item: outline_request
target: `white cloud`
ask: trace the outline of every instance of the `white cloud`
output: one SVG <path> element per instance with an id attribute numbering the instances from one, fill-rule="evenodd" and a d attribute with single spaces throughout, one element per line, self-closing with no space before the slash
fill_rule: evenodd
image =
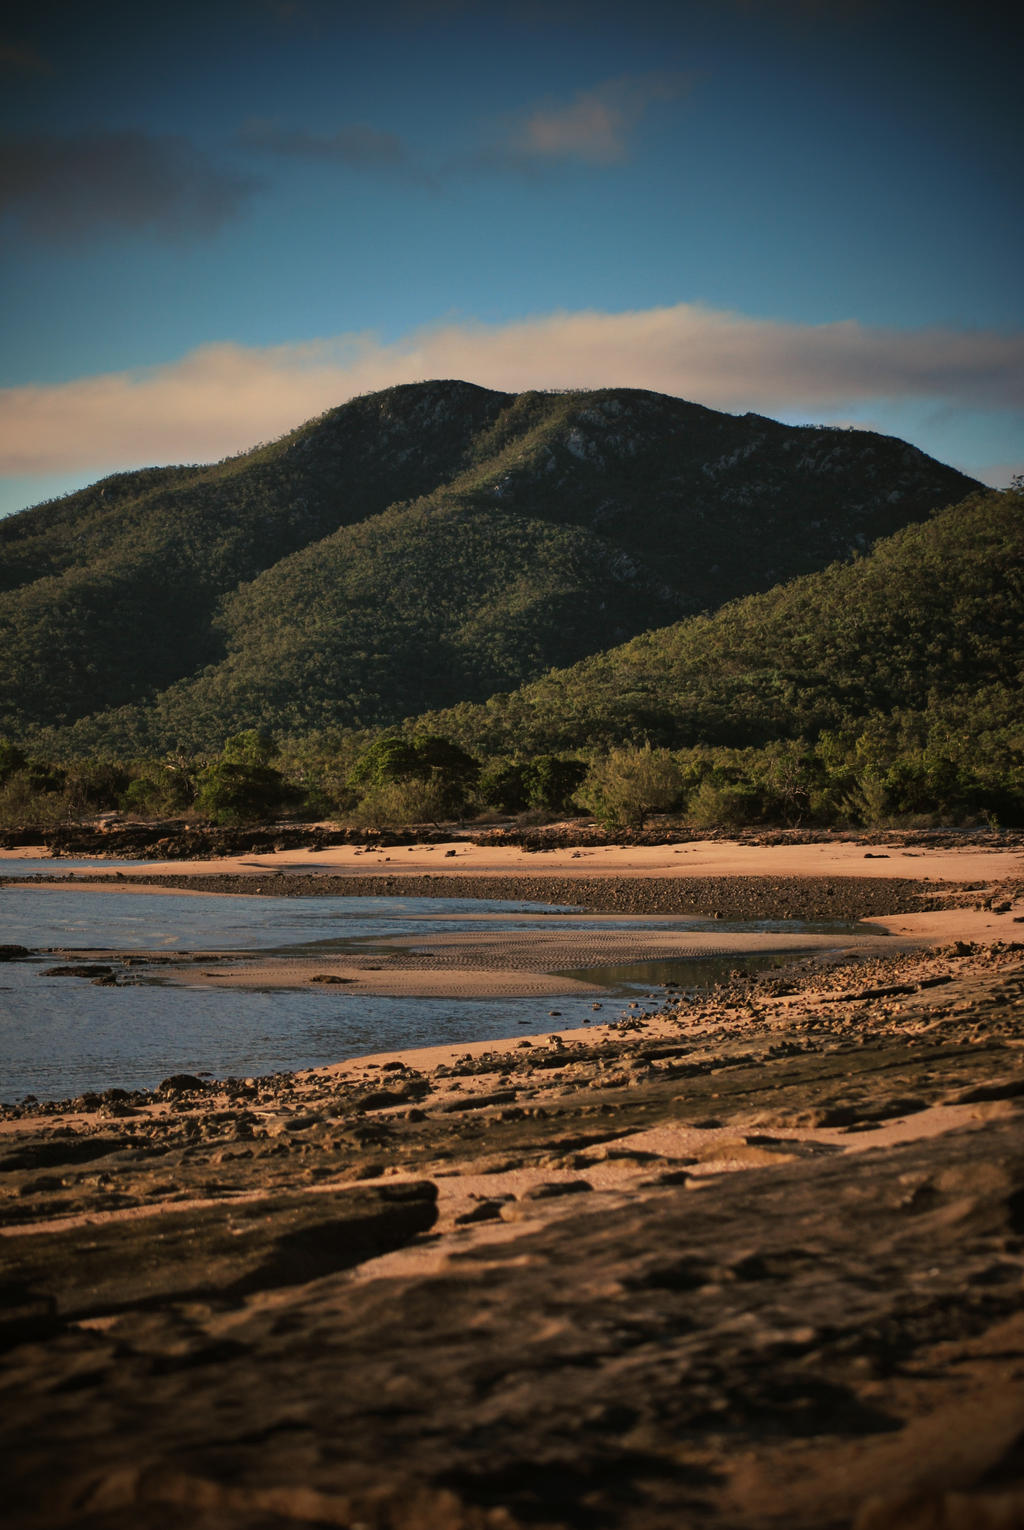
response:
<path id="1" fill-rule="evenodd" d="M 407 381 L 457 377 L 499 389 L 620 386 L 652 389 L 725 410 L 780 414 L 797 410 L 819 420 L 843 411 L 884 419 L 886 401 L 921 401 L 955 409 L 1007 411 L 1024 408 L 1024 335 L 934 329 L 903 331 L 869 328 L 852 321 L 814 326 L 780 323 L 687 304 L 614 314 L 589 311 L 555 314 L 495 325 L 455 321 L 416 331 L 391 345 L 363 333 L 270 348 L 248 348 L 228 343 L 203 346 L 174 363 L 142 371 L 105 374 L 53 385 L 0 389 L 0 474 L 51 474 L 122 465 L 213 460 L 275 436 L 356 394 Z"/>

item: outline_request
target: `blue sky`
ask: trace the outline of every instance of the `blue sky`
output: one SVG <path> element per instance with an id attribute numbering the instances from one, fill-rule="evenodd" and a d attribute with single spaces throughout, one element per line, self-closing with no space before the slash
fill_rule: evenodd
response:
<path id="1" fill-rule="evenodd" d="M 189 0 L 156 15 L 134 4 L 37 1 L 0 28 L 0 334 L 0 514 L 129 466 L 215 459 L 277 435 L 358 391 L 426 377 L 458 376 L 499 388 L 625 385 L 654 388 L 730 411 L 866 425 L 900 437 L 997 485 L 1024 468 L 1024 284 L 1021 280 L 1020 22 L 1011 30 L 987 7 L 885 0 L 384 0 L 358 6 L 321 0 Z"/>

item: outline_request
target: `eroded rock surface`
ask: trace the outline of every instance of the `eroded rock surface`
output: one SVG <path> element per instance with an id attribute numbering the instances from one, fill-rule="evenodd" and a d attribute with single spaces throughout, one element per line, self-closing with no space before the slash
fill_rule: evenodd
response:
<path id="1" fill-rule="evenodd" d="M 0 1123 L 4 1365 L 0 1433 L 7 1522 L 16 1526 L 178 1530 L 325 1525 L 391 1530 L 810 1530 L 1024 1525 L 1024 950 L 963 945 L 928 955 L 901 953 L 732 981 L 698 1004 L 671 999 L 602 1031 L 481 1048 L 421 1067 L 414 1054 L 298 1075 L 211 1085 L 182 1076 L 153 1094 L 113 1091 L 57 1106 L 10 1109 Z"/>

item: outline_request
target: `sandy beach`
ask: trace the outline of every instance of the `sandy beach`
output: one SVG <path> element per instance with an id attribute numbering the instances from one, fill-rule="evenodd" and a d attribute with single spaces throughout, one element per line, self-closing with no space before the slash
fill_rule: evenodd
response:
<path id="1" fill-rule="evenodd" d="M 144 862 L 116 874 L 68 873 L 77 888 L 116 895 L 144 891 L 169 895 L 213 891 L 226 895 L 318 895 L 457 896 L 545 900 L 591 908 L 610 902 L 617 910 L 591 914 L 584 929 L 558 929 L 570 921 L 553 912 L 537 927 L 493 937 L 484 931 L 389 940 L 371 958 L 316 955 L 272 959 L 245 954 L 203 970 L 175 973 L 177 979 L 220 987 L 296 987 L 313 982 L 343 984 L 351 993 L 496 997 L 586 992 L 588 967 L 800 951 L 879 949 L 894 941 L 902 946 L 925 946 L 957 939 L 985 942 L 1013 938 L 1015 914 L 992 897 L 992 889 L 1024 878 L 1024 852 L 1014 849 L 847 842 L 756 845 L 717 840 L 658 846 L 600 846 L 532 852 L 513 846 L 453 841 L 370 851 L 350 845 L 191 862 Z M 770 931 L 673 931 L 667 907 L 720 920 L 851 919 L 860 923 L 858 932 L 840 935 Z M 619 911 L 662 921 L 659 929 L 611 928 Z M 5 857 L 27 859 L 22 849 Z"/>
<path id="2" fill-rule="evenodd" d="M 911 877 L 921 880 L 993 882 L 1023 874 L 1024 854 L 1020 848 L 935 847 L 904 843 L 906 834 L 888 841 L 858 837 L 824 843 L 786 842 L 767 845 L 715 839 L 656 846 L 596 845 L 535 851 L 503 843 L 477 844 L 460 837 L 443 842 L 380 849 L 341 845 L 188 861 L 189 875 L 237 875 L 256 878 L 261 874 L 373 875 L 386 866 L 388 877 L 427 874 L 550 877 L 585 874 L 589 876 L 786 877 Z M 177 875 L 184 869 L 180 861 L 142 860 L 130 874 Z M 42 845 L 0 851 L 0 869 L 5 860 L 44 858 L 50 852 Z"/>

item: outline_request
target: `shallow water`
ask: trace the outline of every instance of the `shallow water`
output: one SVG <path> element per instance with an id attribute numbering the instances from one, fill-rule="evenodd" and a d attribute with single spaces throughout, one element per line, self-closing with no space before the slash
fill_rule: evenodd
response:
<path id="1" fill-rule="evenodd" d="M 666 982 L 692 988 L 745 965 L 773 966 L 773 957 L 639 963 L 563 974 L 594 982 L 607 992 L 598 1015 L 593 993 L 509 999 L 392 997 L 347 994 L 336 989 L 251 991 L 149 983 L 97 988 L 84 979 L 41 976 L 53 955 L 0 964 L 0 1100 L 54 1099 L 106 1087 L 150 1088 L 175 1071 L 224 1077 L 247 1076 L 314 1066 L 370 1053 L 574 1029 L 597 1019 L 615 1019 L 627 1002 Z M 0 887 L 0 941 L 33 949 L 299 952 L 336 950 L 349 944 L 364 948 L 399 935 L 437 935 L 469 929 L 495 931 L 550 927 L 555 913 L 559 930 L 590 926 L 583 915 L 535 904 L 413 898 L 278 898 L 259 896 L 178 896 L 125 892 L 102 893 L 30 884 Z M 742 930 L 771 928 L 790 932 L 824 928 L 789 924 L 734 925 L 697 919 L 602 919 L 602 929 Z M 838 934 L 850 926 L 827 926 Z"/>
<path id="2" fill-rule="evenodd" d="M 420 933 L 442 933 L 467 929 L 467 916 L 485 913 L 515 915 L 572 912 L 523 902 L 414 898 L 288 897 L 81 891 L 61 885 L 31 884 L 0 888 L 0 928 L 3 942 L 74 949 L 258 950 L 273 951 Z M 523 921 L 511 919 L 487 925 L 493 929 L 520 928 Z"/>
<path id="3" fill-rule="evenodd" d="M 113 858 L 80 858 L 48 856 L 43 858 L 3 858 L 0 862 L 0 873 L 5 877 L 12 877 L 36 875 L 60 876 L 83 869 L 105 872 L 131 868 L 136 871 L 141 869 L 139 862 Z"/>

